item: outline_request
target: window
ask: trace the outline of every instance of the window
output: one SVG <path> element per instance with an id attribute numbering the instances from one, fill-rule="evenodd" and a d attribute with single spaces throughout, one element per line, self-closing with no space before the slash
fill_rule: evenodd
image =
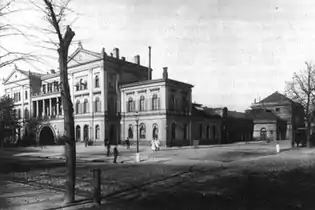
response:
<path id="1" fill-rule="evenodd" d="M 109 75 L 108 79 L 109 77 L 108 85 L 110 89 L 116 88 L 115 87 L 115 75 Z"/>
<path id="2" fill-rule="evenodd" d="M 216 127 L 214 124 L 212 127 L 212 139 L 215 139 L 216 137 Z"/>
<path id="3" fill-rule="evenodd" d="M 101 112 L 101 102 L 99 98 L 97 97 L 95 100 L 95 112 Z"/>
<path id="4" fill-rule="evenodd" d="M 25 91 L 25 100 L 29 99 L 28 98 L 28 91 Z"/>
<path id="5" fill-rule="evenodd" d="M 169 101 L 170 105 L 169 108 L 170 110 L 174 110 L 175 108 L 175 97 L 176 96 L 172 95 L 170 97 L 170 103 Z"/>
<path id="6" fill-rule="evenodd" d="M 20 119 L 21 117 L 21 110 L 19 109 L 17 109 L 17 118 Z"/>
<path id="7" fill-rule="evenodd" d="M 46 85 L 44 85 L 46 84 L 42 85 L 42 91 L 45 95 L 46 91 Z"/>
<path id="8" fill-rule="evenodd" d="M 199 126 L 199 135 L 200 141 L 202 139 L 203 135 L 203 126 L 201 123 Z"/>
<path id="9" fill-rule="evenodd" d="M 115 107 L 116 103 L 114 98 L 109 98 L 108 103 L 108 113 L 111 114 L 115 114 L 116 112 Z"/>
<path id="10" fill-rule="evenodd" d="M 127 112 L 130 112 L 134 111 L 134 103 L 132 98 L 131 97 L 128 99 L 127 106 Z"/>
<path id="11" fill-rule="evenodd" d="M 76 142 L 77 142 L 81 141 L 81 137 L 80 139 L 81 135 L 81 129 L 79 125 L 77 125 L 76 128 Z"/>
<path id="12" fill-rule="evenodd" d="M 47 92 L 50 93 L 52 92 L 52 83 L 49 83 L 47 84 L 48 90 Z"/>
<path id="13" fill-rule="evenodd" d="M 140 111 L 144 111 L 145 109 L 145 98 L 146 97 L 142 96 L 140 98 L 140 105 L 139 109 Z"/>
<path id="14" fill-rule="evenodd" d="M 75 86 L 76 91 L 79 91 L 80 89 L 80 83 L 78 81 Z"/>
<path id="15" fill-rule="evenodd" d="M 95 127 L 95 139 L 98 140 L 100 139 L 100 127 L 101 126 L 97 125 Z"/>
<path id="16" fill-rule="evenodd" d="M 84 125 L 84 130 L 83 133 L 84 135 L 83 138 L 84 136 L 83 140 L 88 140 L 89 138 L 89 126 L 88 125 Z"/>
<path id="17" fill-rule="evenodd" d="M 176 138 L 176 124 L 174 123 L 172 123 L 171 128 L 171 136 L 172 140 L 175 140 Z"/>
<path id="18" fill-rule="evenodd" d="M 76 102 L 75 110 L 76 114 L 79 114 L 80 112 L 80 102 L 78 99 Z"/>
<path id="19" fill-rule="evenodd" d="M 152 110 L 158 110 L 159 108 L 159 100 L 157 95 L 155 93 L 152 98 Z"/>
<path id="20" fill-rule="evenodd" d="M 95 76 L 95 88 L 99 88 L 100 86 L 99 81 L 99 77 L 97 76 Z"/>
<path id="21" fill-rule="evenodd" d="M 146 137 L 146 129 L 144 124 L 140 124 L 140 139 L 145 139 Z"/>
<path id="22" fill-rule="evenodd" d="M 129 139 L 133 139 L 133 129 L 132 125 L 129 125 L 128 132 L 128 137 Z"/>
<path id="23" fill-rule="evenodd" d="M 186 124 L 184 124 L 184 140 L 187 140 L 188 138 L 188 125 Z"/>
<path id="24" fill-rule="evenodd" d="M 86 99 L 84 100 L 83 109 L 83 113 L 88 113 L 88 100 Z"/>
<path id="25" fill-rule="evenodd" d="M 155 123 L 153 126 L 153 130 L 152 135 L 153 139 L 156 140 L 158 139 L 158 127 Z"/>
<path id="26" fill-rule="evenodd" d="M 278 112 L 280 111 L 280 108 L 276 108 L 275 111 Z"/>
<path id="27" fill-rule="evenodd" d="M 80 79 L 79 84 L 80 86 L 80 90 L 83 90 L 84 88 L 84 86 L 83 79 Z"/>
<path id="28" fill-rule="evenodd" d="M 29 113 L 28 108 L 25 108 L 24 113 L 24 118 L 28 119 L 29 117 Z"/>

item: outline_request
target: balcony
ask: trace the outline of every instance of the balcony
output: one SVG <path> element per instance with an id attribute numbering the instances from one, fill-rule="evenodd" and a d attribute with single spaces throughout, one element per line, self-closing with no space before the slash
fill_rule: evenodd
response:
<path id="1" fill-rule="evenodd" d="M 35 97 L 46 96 L 60 94 L 60 91 L 58 90 L 54 90 L 49 92 L 45 92 L 33 93 L 32 96 Z"/>
<path id="2" fill-rule="evenodd" d="M 189 116 L 192 114 L 187 111 L 179 110 L 161 109 L 157 109 L 155 110 L 145 110 L 141 111 L 137 110 L 134 111 L 121 113 L 122 116 L 134 116 L 137 111 L 140 116 L 143 115 L 174 115 Z"/>

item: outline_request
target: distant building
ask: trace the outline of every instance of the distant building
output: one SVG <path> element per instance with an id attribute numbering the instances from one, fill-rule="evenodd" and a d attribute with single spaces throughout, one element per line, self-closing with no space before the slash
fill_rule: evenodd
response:
<path id="1" fill-rule="evenodd" d="M 291 140 L 295 130 L 299 128 L 304 127 L 304 110 L 301 104 L 295 102 L 290 99 L 277 91 L 258 102 L 255 101 L 251 106 L 251 110 L 247 111 L 248 115 L 254 120 L 254 128 L 253 137 L 256 139 L 276 139 L 280 140 L 285 139 Z"/>

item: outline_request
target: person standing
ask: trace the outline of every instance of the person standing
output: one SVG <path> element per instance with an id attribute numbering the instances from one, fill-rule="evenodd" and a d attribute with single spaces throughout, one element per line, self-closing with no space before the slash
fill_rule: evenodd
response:
<path id="1" fill-rule="evenodd" d="M 110 156 L 110 141 L 108 140 L 106 145 L 107 149 L 107 156 Z"/>
<path id="2" fill-rule="evenodd" d="M 116 163 L 117 159 L 118 153 L 117 145 L 116 145 L 113 152 L 114 154 L 114 159 L 113 163 Z"/>

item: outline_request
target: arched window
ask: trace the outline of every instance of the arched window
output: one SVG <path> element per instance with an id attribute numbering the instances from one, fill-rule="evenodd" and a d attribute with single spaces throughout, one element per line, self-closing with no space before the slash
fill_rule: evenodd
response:
<path id="1" fill-rule="evenodd" d="M 140 98 L 140 104 L 138 105 L 140 105 L 139 109 L 140 111 L 144 111 L 145 107 L 145 98 L 146 97 L 142 96 Z"/>
<path id="2" fill-rule="evenodd" d="M 21 110 L 19 109 L 17 109 L 17 116 L 19 120 L 21 117 Z"/>
<path id="3" fill-rule="evenodd" d="M 100 127 L 101 126 L 97 125 L 95 127 L 95 139 L 98 140 L 100 139 Z"/>
<path id="4" fill-rule="evenodd" d="M 129 125 L 128 132 L 128 137 L 129 139 L 133 139 L 133 129 L 132 125 Z"/>
<path id="5" fill-rule="evenodd" d="M 214 124 L 212 127 L 212 139 L 215 139 L 216 137 L 216 127 Z"/>
<path id="6" fill-rule="evenodd" d="M 83 85 L 84 89 L 87 89 L 87 81 L 85 79 L 84 83 L 84 87 Z"/>
<path id="7" fill-rule="evenodd" d="M 199 126 L 199 135 L 200 141 L 202 139 L 203 135 L 203 126 L 201 123 Z"/>
<path id="8" fill-rule="evenodd" d="M 83 133 L 84 131 L 83 135 L 84 133 L 83 140 L 89 139 L 89 126 L 88 125 L 84 125 L 84 129 Z"/>
<path id="9" fill-rule="evenodd" d="M 153 130 L 152 135 L 153 139 L 156 140 L 158 139 L 158 134 L 159 130 L 158 132 L 158 127 L 155 123 L 153 126 Z"/>
<path id="10" fill-rule="evenodd" d="M 75 86 L 76 90 L 76 91 L 80 90 L 80 82 L 77 82 Z"/>
<path id="11" fill-rule="evenodd" d="M 29 117 L 29 113 L 28 108 L 25 108 L 24 113 L 24 118 L 28 119 Z"/>
<path id="12" fill-rule="evenodd" d="M 101 112 L 101 102 L 99 98 L 97 97 L 95 100 L 95 112 Z"/>
<path id="13" fill-rule="evenodd" d="M 77 142 L 81 141 L 81 129 L 79 125 L 77 125 L 76 128 L 76 142 Z"/>
<path id="14" fill-rule="evenodd" d="M 157 95 L 155 93 L 152 98 L 152 110 L 158 110 L 159 108 L 159 101 L 157 100 L 159 100 Z"/>
<path id="15" fill-rule="evenodd" d="M 171 128 L 171 136 L 172 140 L 175 140 L 176 138 L 176 124 L 174 123 L 172 123 Z"/>
<path id="16" fill-rule="evenodd" d="M 83 113 L 87 113 L 88 111 L 88 100 L 86 99 L 84 100 L 83 109 Z"/>
<path id="17" fill-rule="evenodd" d="M 80 102 L 78 99 L 76 102 L 75 110 L 76 114 L 79 114 L 80 112 Z"/>
<path id="18" fill-rule="evenodd" d="M 208 124 L 206 130 L 207 137 L 208 141 L 210 138 L 210 126 Z"/>
<path id="19" fill-rule="evenodd" d="M 133 108 L 135 107 L 132 105 L 134 105 L 132 97 L 131 96 L 128 100 L 127 105 L 127 112 L 131 112 L 135 110 Z"/>
<path id="20" fill-rule="evenodd" d="M 260 134 L 260 140 L 267 140 L 267 130 L 264 126 L 262 129 L 261 127 Z"/>
<path id="21" fill-rule="evenodd" d="M 146 131 L 145 124 L 140 124 L 140 139 L 145 139 L 146 137 Z"/>
<path id="22" fill-rule="evenodd" d="M 95 88 L 99 88 L 100 86 L 99 81 L 99 77 L 97 76 L 95 76 Z"/>

